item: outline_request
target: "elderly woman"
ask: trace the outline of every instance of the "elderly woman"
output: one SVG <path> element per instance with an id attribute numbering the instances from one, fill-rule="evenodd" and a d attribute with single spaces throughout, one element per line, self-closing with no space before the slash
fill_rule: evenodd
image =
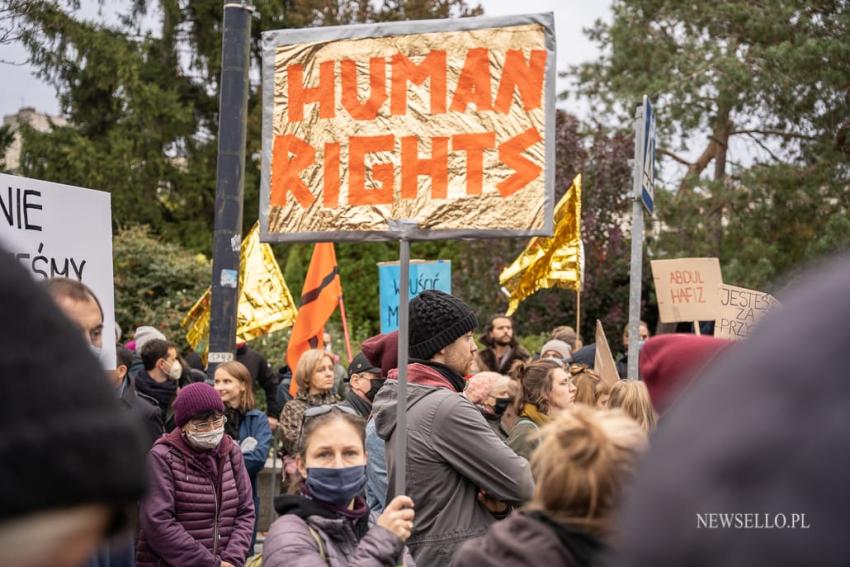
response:
<path id="1" fill-rule="evenodd" d="M 487 371 L 476 374 L 467 383 L 464 394 L 470 401 L 478 407 L 488 424 L 502 441 L 508 439 L 508 432 L 501 421 L 505 412 L 513 402 L 510 385 L 511 379 L 507 376 L 495 372 Z"/>
<path id="2" fill-rule="evenodd" d="M 251 485 L 239 445 L 225 434 L 225 407 L 218 393 L 206 383 L 193 383 L 181 389 L 172 406 L 177 427 L 170 433 L 161 437 L 150 451 L 149 460 L 153 478 L 148 495 L 141 501 L 139 524 L 140 530 L 136 554 L 136 566 L 155 566 L 242 567 L 249 552 L 255 517 Z"/>

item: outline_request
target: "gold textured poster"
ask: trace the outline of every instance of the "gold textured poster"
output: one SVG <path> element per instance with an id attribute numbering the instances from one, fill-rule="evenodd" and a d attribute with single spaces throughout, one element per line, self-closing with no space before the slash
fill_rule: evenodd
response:
<path id="1" fill-rule="evenodd" d="M 309 240 L 305 235 L 330 234 L 328 240 L 387 238 L 398 231 L 396 221 L 413 221 L 416 238 L 551 234 L 552 183 L 547 131 L 552 125 L 554 42 L 551 21 L 543 16 L 512 20 L 490 18 L 453 20 L 347 27 L 264 34 L 264 71 L 268 73 L 264 102 L 264 140 L 262 220 L 264 240 Z"/>

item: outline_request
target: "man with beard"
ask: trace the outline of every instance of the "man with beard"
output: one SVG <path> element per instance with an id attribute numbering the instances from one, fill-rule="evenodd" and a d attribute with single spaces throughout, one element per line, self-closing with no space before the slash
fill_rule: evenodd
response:
<path id="1" fill-rule="evenodd" d="M 491 371 L 503 374 L 509 374 L 515 362 L 519 361 L 526 362 L 530 357 L 530 353 L 519 344 L 514 337 L 512 320 L 508 316 L 500 314 L 491 317 L 489 322 L 479 340 L 487 347 L 478 353 L 478 366 L 481 371 Z"/>

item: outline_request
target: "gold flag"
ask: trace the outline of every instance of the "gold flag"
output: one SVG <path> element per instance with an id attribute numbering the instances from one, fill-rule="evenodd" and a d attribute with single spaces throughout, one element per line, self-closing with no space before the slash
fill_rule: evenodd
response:
<path id="1" fill-rule="evenodd" d="M 269 245 L 259 241 L 259 223 L 256 223 L 246 236 L 241 245 L 239 280 L 240 295 L 238 303 L 237 326 L 236 338 L 247 341 L 272 332 L 292 326 L 297 314 L 293 299 Z M 186 338 L 191 347 L 205 358 L 208 349 L 209 337 L 211 292 L 208 288 L 183 319 L 180 324 L 186 331 Z"/>
<path id="2" fill-rule="evenodd" d="M 553 236 L 549 238 L 536 237 L 532 239 L 521 254 L 500 275 L 500 283 L 509 300 L 507 315 L 511 315 L 522 301 L 540 289 L 555 287 L 562 287 L 580 291 L 583 280 L 584 252 L 581 237 L 580 221 L 581 217 L 581 173 L 575 177 L 567 192 L 557 205 L 554 212 L 555 227 Z"/>

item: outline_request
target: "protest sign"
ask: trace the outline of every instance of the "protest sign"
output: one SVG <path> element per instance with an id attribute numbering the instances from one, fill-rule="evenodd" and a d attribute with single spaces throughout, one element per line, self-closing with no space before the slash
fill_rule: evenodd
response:
<path id="1" fill-rule="evenodd" d="M 551 235 L 554 192 L 554 26 L 551 14 L 489 18 L 467 18 L 275 31 L 263 33 L 263 149 L 260 215 L 263 241 L 373 240 L 398 238 L 402 234 L 413 239 Z"/>
<path id="2" fill-rule="evenodd" d="M 719 284 L 721 308 L 715 322 L 714 337 L 732 340 L 740 340 L 747 337 L 760 319 L 772 308 L 779 304 L 777 300 L 768 293 L 724 284 Z"/>
<path id="3" fill-rule="evenodd" d="M 618 382 L 620 378 L 616 368 L 615 362 L 601 322 L 598 319 L 596 324 L 595 345 L 595 353 L 594 370 L 607 385 L 612 386 Z"/>
<path id="4" fill-rule="evenodd" d="M 111 207 L 111 197 L 109 193 L 15 176 L 0 174 L 0 241 L 5 249 L 13 254 L 27 271 L 38 281 L 51 278 L 62 277 L 81 281 L 96 295 L 103 312 L 103 342 L 101 360 L 105 368 L 115 369 L 115 348 Z"/>
<path id="5" fill-rule="evenodd" d="M 719 286 L 722 282 L 722 275 L 718 258 L 683 258 L 672 260 L 652 260 L 651 265 L 656 292 L 660 318 L 663 323 L 715 320 L 720 311 L 720 299 Z"/>
<path id="6" fill-rule="evenodd" d="M 378 264 L 379 274 L 380 302 L 380 317 L 381 333 L 386 333 L 396 330 L 399 324 L 400 267 L 398 262 L 382 262 Z M 451 294 L 451 262 L 444 260 L 431 261 L 419 260 L 411 260 L 409 275 L 409 299 L 411 300 L 424 290 L 435 289 Z"/>

